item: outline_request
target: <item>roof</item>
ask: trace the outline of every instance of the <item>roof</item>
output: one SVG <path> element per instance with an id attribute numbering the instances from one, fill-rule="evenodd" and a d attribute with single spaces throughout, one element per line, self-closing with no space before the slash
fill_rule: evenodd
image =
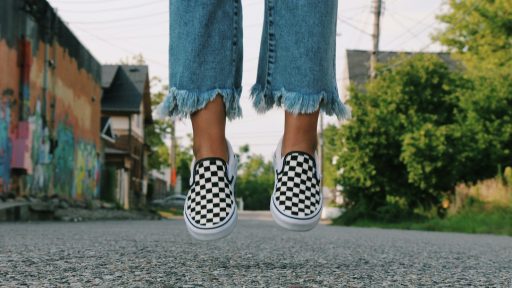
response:
<path id="1" fill-rule="evenodd" d="M 106 88 L 110 87 L 116 73 L 119 67 L 120 66 L 114 65 L 103 65 L 102 68 L 102 88 Z"/>
<path id="2" fill-rule="evenodd" d="M 102 100 L 102 111 L 132 113 L 139 113 L 141 104 L 146 94 L 149 94 L 149 80 L 148 67 L 144 65 L 104 65 L 102 68 L 102 86 L 104 90 Z"/>
<path id="3" fill-rule="evenodd" d="M 125 155 L 129 154 L 128 151 L 118 149 L 107 147 L 105 148 L 105 152 L 106 154 L 121 155 Z"/>
<path id="4" fill-rule="evenodd" d="M 359 86 L 367 82 L 369 78 L 370 64 L 371 51 L 361 50 L 346 50 L 348 78 L 350 82 Z M 457 63 L 451 58 L 449 53 L 416 52 L 401 52 L 379 51 L 377 58 L 378 63 L 383 63 L 387 62 L 392 58 L 397 56 L 401 54 L 409 55 L 420 54 L 432 54 L 436 55 L 447 64 L 450 69 L 456 69 Z"/>

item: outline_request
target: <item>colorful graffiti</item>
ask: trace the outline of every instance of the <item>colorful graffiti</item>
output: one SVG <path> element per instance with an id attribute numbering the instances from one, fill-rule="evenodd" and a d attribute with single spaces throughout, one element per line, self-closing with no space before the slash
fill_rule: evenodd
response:
<path id="1" fill-rule="evenodd" d="M 30 123 L 27 121 L 20 121 L 13 130 L 11 137 L 13 144 L 12 156 L 11 163 L 11 168 L 23 170 L 28 174 L 32 174 L 32 163 L 30 157 L 30 149 L 32 141 L 32 134 L 30 130 Z"/>
<path id="2" fill-rule="evenodd" d="M 99 196 L 100 159 L 97 154 L 96 146 L 82 141 L 75 143 L 75 138 L 73 134 L 73 130 L 61 123 L 58 127 L 57 134 L 57 147 L 53 156 L 54 173 L 54 180 L 53 182 L 54 192 L 63 196 L 69 196 L 76 199 L 91 199 Z"/>
<path id="3" fill-rule="evenodd" d="M 0 176 L 2 187 L 0 191 L 7 191 L 10 180 L 11 168 L 23 169 L 27 174 L 24 180 L 28 191 L 32 194 L 49 194 L 50 190 L 59 195 L 79 199 L 91 199 L 99 196 L 100 160 L 95 145 L 81 141 L 76 143 L 72 126 L 64 125 L 65 121 L 59 123 L 56 133 L 56 149 L 51 154 L 51 137 L 48 127 L 44 122 L 41 113 L 41 103 L 37 101 L 35 113 L 29 117 L 29 121 L 20 121 L 14 133 L 9 134 L 10 118 L 10 108 L 8 101 L 12 93 L 4 90 L 0 110 Z M 16 149 L 12 150 L 13 142 Z"/>
<path id="4" fill-rule="evenodd" d="M 36 106 L 35 114 L 31 116 L 29 120 L 32 137 L 31 153 L 31 157 L 33 165 L 33 174 L 29 176 L 30 190 L 34 193 L 38 194 L 42 193 L 44 194 L 48 192 L 50 188 L 51 174 L 51 167 L 52 155 L 50 152 L 50 135 L 48 127 L 44 122 L 41 113 L 41 103 L 38 99 Z"/>
<path id="5" fill-rule="evenodd" d="M 75 164 L 75 174 L 74 187 L 72 197 L 78 199 L 90 199 L 99 196 L 99 189 L 100 165 L 95 146 L 82 142 L 77 144 Z"/>
<path id="6" fill-rule="evenodd" d="M 72 129 L 66 126 L 62 123 L 59 123 L 57 131 L 57 142 L 55 152 L 53 156 L 54 173 L 54 183 L 53 181 L 54 192 L 60 195 L 66 196 L 71 195 L 73 184 L 75 153 L 75 140 Z"/>
<path id="7" fill-rule="evenodd" d="M 0 169 L 0 193 L 5 192 L 9 190 L 10 178 L 10 174 L 12 151 L 12 143 L 10 138 L 9 131 L 11 116 L 10 110 L 11 102 L 10 102 L 13 95 L 13 89 L 5 89 L 2 93 L 0 101 Z"/>

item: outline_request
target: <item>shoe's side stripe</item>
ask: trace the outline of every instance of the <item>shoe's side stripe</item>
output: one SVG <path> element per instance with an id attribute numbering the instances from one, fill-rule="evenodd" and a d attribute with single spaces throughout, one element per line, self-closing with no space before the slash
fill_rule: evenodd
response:
<path id="1" fill-rule="evenodd" d="M 323 200 L 324 199 L 320 198 L 320 202 L 317 208 L 315 213 L 311 214 L 311 216 L 299 217 L 288 215 L 282 212 L 281 208 L 275 203 L 275 197 L 272 197 L 272 203 L 278 212 L 286 217 L 298 220 L 308 220 L 313 218 L 319 214 L 322 209 L 321 209 L 323 204 Z"/>
<path id="2" fill-rule="evenodd" d="M 224 220 L 222 224 L 211 227 L 205 227 L 197 226 L 193 219 L 192 221 L 187 213 L 185 213 L 187 219 L 189 223 L 190 224 L 196 228 L 198 229 L 205 230 L 210 230 L 219 228 L 225 226 L 230 220 L 236 212 L 236 207 L 235 205 L 230 214 L 230 216 L 225 219 Z"/>

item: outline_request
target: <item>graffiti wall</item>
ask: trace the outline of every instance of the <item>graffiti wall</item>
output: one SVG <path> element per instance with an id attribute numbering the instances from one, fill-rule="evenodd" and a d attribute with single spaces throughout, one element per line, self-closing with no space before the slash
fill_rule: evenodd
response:
<path id="1" fill-rule="evenodd" d="M 47 2 L 42 0 L 1 0 L 0 11 L 5 11 L 0 19 L 0 193 L 10 193 L 18 195 L 50 195 L 55 194 L 79 199 L 98 197 L 101 161 L 100 153 L 101 77 L 101 67 L 99 63 L 79 41 L 56 14 Z"/>
<path id="2" fill-rule="evenodd" d="M 12 142 L 10 134 L 11 112 L 11 100 L 13 96 L 13 92 L 12 89 L 7 88 L 2 92 L 2 96 L 0 104 L 0 186 L 1 184 L 0 191 L 5 191 L 9 189 L 10 179 L 10 172 L 12 153 Z"/>

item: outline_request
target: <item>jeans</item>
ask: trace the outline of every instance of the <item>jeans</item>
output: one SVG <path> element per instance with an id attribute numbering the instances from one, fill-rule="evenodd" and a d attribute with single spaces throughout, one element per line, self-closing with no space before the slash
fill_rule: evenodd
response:
<path id="1" fill-rule="evenodd" d="M 337 12 L 338 0 L 265 0 L 265 13 L 256 83 L 251 90 L 251 98 L 256 111 L 263 113 L 276 106 L 283 107 L 286 111 L 296 114 L 312 113 L 320 109 L 328 115 L 335 115 L 342 120 L 349 117 L 349 111 L 340 101 L 336 84 L 335 63 Z M 231 120 L 242 115 L 239 99 L 241 94 L 243 52 L 242 9 L 240 0 L 170 0 L 170 90 L 160 107 L 161 115 L 177 118 L 183 118 L 204 107 L 218 95 L 222 96 L 225 106 L 227 118 Z"/>

